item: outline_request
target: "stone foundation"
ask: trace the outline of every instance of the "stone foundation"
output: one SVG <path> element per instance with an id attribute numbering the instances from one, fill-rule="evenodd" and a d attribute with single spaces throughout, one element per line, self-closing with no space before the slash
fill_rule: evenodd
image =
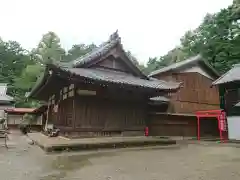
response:
<path id="1" fill-rule="evenodd" d="M 71 131 L 73 132 L 61 132 L 60 130 L 60 135 L 68 138 L 82 138 L 99 137 L 111 137 L 128 136 L 144 136 L 144 131 L 130 131 L 114 132 L 108 132 L 110 131 L 106 132 L 77 132 Z"/>

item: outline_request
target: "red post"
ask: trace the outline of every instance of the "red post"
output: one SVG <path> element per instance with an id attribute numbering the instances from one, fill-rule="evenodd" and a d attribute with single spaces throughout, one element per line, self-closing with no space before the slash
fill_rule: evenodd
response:
<path id="1" fill-rule="evenodd" d="M 149 136 L 149 128 L 147 127 L 145 127 L 145 136 Z"/>
<path id="2" fill-rule="evenodd" d="M 221 143 L 223 139 L 222 135 L 222 131 L 221 122 L 220 116 L 217 116 L 218 122 L 219 133 L 220 137 L 220 138 Z"/>
<path id="3" fill-rule="evenodd" d="M 200 118 L 197 114 L 197 139 L 200 140 Z"/>

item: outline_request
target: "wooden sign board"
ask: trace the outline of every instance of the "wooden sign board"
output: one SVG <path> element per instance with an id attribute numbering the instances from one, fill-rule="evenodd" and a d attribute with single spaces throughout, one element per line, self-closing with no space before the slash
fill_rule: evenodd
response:
<path id="1" fill-rule="evenodd" d="M 77 94 L 82 95 L 90 95 L 91 96 L 96 95 L 96 91 L 85 90 L 79 89 L 77 90 Z"/>

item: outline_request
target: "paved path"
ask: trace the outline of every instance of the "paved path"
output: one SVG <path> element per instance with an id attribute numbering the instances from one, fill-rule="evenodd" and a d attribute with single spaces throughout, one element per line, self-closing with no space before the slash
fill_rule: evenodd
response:
<path id="1" fill-rule="evenodd" d="M 27 143 L 25 136 L 11 136 L 12 145 L 7 151 L 4 147 L 0 147 L 0 171 L 1 179 L 6 180 L 93 180 L 240 180 L 240 158 L 239 147 L 230 146 L 224 145 L 224 146 L 209 142 L 198 144 L 183 144 L 178 148 L 170 149 L 128 150 L 130 151 L 111 150 L 98 152 L 76 153 L 46 154 L 41 149 L 36 146 L 32 146 Z"/>

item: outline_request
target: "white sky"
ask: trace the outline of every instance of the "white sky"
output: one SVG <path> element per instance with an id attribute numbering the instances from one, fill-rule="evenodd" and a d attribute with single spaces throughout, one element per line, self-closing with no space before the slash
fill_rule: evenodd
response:
<path id="1" fill-rule="evenodd" d="M 35 48 L 43 34 L 49 31 L 54 31 L 60 37 L 62 46 L 68 50 L 73 44 L 82 43 L 89 43 L 93 42 L 97 44 L 107 40 L 109 35 L 117 29 L 121 38 L 125 49 L 129 50 L 137 57 L 140 62 L 145 62 L 151 57 L 163 55 L 173 48 L 178 45 L 181 37 L 187 30 L 196 28 L 201 22 L 207 12 L 213 13 L 231 4 L 232 0 L 0 0 L 0 17 L 1 21 L 0 32 L 0 37 L 4 40 L 15 40 L 22 44 L 23 48 L 30 49 Z"/>

